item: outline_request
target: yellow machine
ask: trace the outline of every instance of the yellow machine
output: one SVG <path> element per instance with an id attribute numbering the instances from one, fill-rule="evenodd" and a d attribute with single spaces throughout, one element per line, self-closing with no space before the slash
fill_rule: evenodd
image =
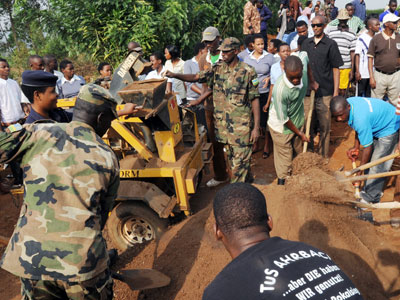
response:
<path id="1" fill-rule="evenodd" d="M 134 70 L 136 76 L 143 69 L 137 53 L 131 53 L 115 72 L 114 76 L 120 84 L 116 96 L 121 102 L 132 102 L 143 108 L 133 117 L 122 117 L 113 121 L 111 127 L 103 139 L 114 151 L 120 160 L 120 175 L 121 181 L 116 204 L 107 223 L 107 229 L 111 238 L 117 247 L 122 250 L 142 242 L 158 238 L 168 223 L 168 217 L 182 211 L 188 216 L 191 212 L 189 199 L 191 195 L 195 193 L 201 178 L 202 172 L 205 162 L 209 162 L 212 156 L 212 147 L 207 142 L 205 132 L 200 133 L 196 120 L 195 114 L 189 110 L 185 111 L 185 119 L 181 120 L 179 108 L 174 94 L 165 95 L 166 80 L 146 80 L 142 81 L 126 80 L 126 74 L 121 73 L 121 69 L 128 59 L 131 65 L 125 68 L 127 72 Z M 75 99 L 63 99 L 58 102 L 59 107 L 74 107 Z M 123 103 L 116 108 L 123 109 Z M 114 78 L 110 90 L 112 91 Z"/>

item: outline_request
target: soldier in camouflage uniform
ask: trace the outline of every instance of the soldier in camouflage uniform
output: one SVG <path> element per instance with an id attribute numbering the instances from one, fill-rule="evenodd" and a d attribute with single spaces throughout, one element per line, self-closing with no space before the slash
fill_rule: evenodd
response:
<path id="1" fill-rule="evenodd" d="M 112 281 L 108 267 L 109 259 L 102 233 L 109 212 L 113 207 L 119 184 L 119 167 L 117 158 L 111 149 L 100 139 L 117 115 L 115 109 L 117 104 L 108 91 L 94 84 L 90 84 L 82 87 L 77 99 L 72 123 L 35 123 L 24 126 L 11 133 L 0 132 L 0 161 L 5 164 L 11 160 L 20 160 L 24 173 L 24 200 L 17 225 L 1 261 L 1 267 L 21 278 L 23 299 L 113 299 Z"/>
<path id="2" fill-rule="evenodd" d="M 259 136 L 259 104 L 258 81 L 256 72 L 252 67 L 238 60 L 237 55 L 239 51 L 240 42 L 235 38 L 226 38 L 218 49 L 222 51 L 223 58 L 223 62 L 215 64 L 211 69 L 206 70 L 194 75 L 188 74 L 179 74 L 167 72 L 166 76 L 180 79 L 186 81 L 206 83 L 212 91 L 214 107 L 214 114 L 215 132 L 217 141 L 225 145 L 226 150 L 232 173 L 231 182 L 248 182 L 252 180 L 250 169 L 250 163 L 252 151 L 252 143 L 256 142 Z"/>

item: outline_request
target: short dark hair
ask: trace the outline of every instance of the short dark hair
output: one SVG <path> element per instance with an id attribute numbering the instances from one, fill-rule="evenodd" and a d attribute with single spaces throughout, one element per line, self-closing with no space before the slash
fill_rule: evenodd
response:
<path id="1" fill-rule="evenodd" d="M 4 62 L 8 64 L 8 61 L 5 59 L 4 58 L 0 58 L 0 62 Z"/>
<path id="2" fill-rule="evenodd" d="M 316 7 L 320 8 L 320 6 L 321 5 L 317 4 L 313 7 L 315 8 Z"/>
<path id="3" fill-rule="evenodd" d="M 259 33 L 257 35 L 256 33 L 253 37 L 253 41 L 254 43 L 256 39 L 263 39 L 264 40 L 263 36 Z"/>
<path id="4" fill-rule="evenodd" d="M 306 5 L 305 3 L 306 7 L 307 7 L 313 2 L 311 1 L 306 1 Z"/>
<path id="5" fill-rule="evenodd" d="M 266 231 L 270 231 L 268 224 L 268 216 L 265 197 L 257 188 L 247 183 L 235 183 L 227 185 L 219 190 L 216 194 L 213 202 L 214 216 L 217 225 L 224 234 L 230 234 L 236 231 L 244 230 L 253 227 L 265 227 Z"/>
<path id="6" fill-rule="evenodd" d="M 165 58 L 162 52 L 160 51 L 156 51 L 154 52 L 149 56 L 154 56 L 157 60 L 161 60 L 164 65 L 165 59 Z"/>
<path id="7" fill-rule="evenodd" d="M 47 87 L 37 87 L 27 86 L 23 84 L 21 85 L 21 89 L 24 94 L 28 99 L 31 103 L 34 103 L 34 92 L 36 91 L 40 93 L 44 93 L 46 91 Z"/>
<path id="8" fill-rule="evenodd" d="M 289 56 L 286 60 L 284 64 L 284 67 L 285 71 L 291 71 L 289 72 L 297 71 L 303 68 L 303 66 L 302 62 L 300 58 L 296 56 Z"/>
<path id="9" fill-rule="evenodd" d="M 390 6 L 391 3 L 396 3 L 397 5 L 397 0 L 390 0 L 388 4 Z"/>
<path id="10" fill-rule="evenodd" d="M 342 96 L 336 96 L 332 98 L 330 102 L 330 109 L 332 114 L 336 113 L 344 109 L 348 103 L 346 99 Z"/>
<path id="11" fill-rule="evenodd" d="M 62 70 L 66 68 L 68 64 L 74 64 L 69 60 L 65 59 L 61 61 L 60 64 L 60 70 Z"/>
<path id="12" fill-rule="evenodd" d="M 300 27 L 304 26 L 308 27 L 308 25 L 305 21 L 301 20 L 296 23 L 296 27 Z"/>
<path id="13" fill-rule="evenodd" d="M 98 66 L 97 70 L 98 70 L 99 73 L 102 69 L 103 71 L 104 66 L 110 65 L 110 63 L 105 62 L 101 62 Z"/>
<path id="14" fill-rule="evenodd" d="M 35 59 L 39 59 L 43 60 L 43 58 L 41 56 L 37 55 L 30 55 L 28 58 L 28 63 L 30 66 L 31 61 Z"/>
<path id="15" fill-rule="evenodd" d="M 348 7 L 353 7 L 354 9 L 354 5 L 350 2 L 351 3 L 347 3 L 345 6 L 346 10 Z"/>
<path id="16" fill-rule="evenodd" d="M 279 45 L 278 50 L 279 53 L 280 51 L 280 49 L 285 46 L 289 46 L 290 45 L 284 42 L 283 42 Z"/>
<path id="17" fill-rule="evenodd" d="M 205 49 L 206 46 L 204 42 L 199 42 L 195 44 L 194 49 L 194 54 L 197 55 L 201 50 Z"/>
<path id="18" fill-rule="evenodd" d="M 299 36 L 297 43 L 297 44 L 301 49 L 301 47 L 303 43 L 308 37 L 306 36 Z"/>
<path id="19" fill-rule="evenodd" d="M 277 39 L 271 39 L 271 41 L 270 41 L 274 46 L 276 49 L 279 49 L 279 47 L 283 42 L 281 40 Z"/>
<path id="20" fill-rule="evenodd" d="M 166 48 L 170 54 L 171 55 L 171 59 L 176 59 L 180 57 L 180 49 L 175 45 L 168 45 Z"/>
<path id="21" fill-rule="evenodd" d="M 246 35 L 244 39 L 244 43 L 246 47 L 247 49 L 248 47 L 251 43 L 254 43 L 255 37 L 254 39 L 254 35 L 253 35 L 249 34 L 251 35 Z"/>
<path id="22" fill-rule="evenodd" d="M 50 54 L 45 54 L 47 55 L 43 56 L 43 60 L 46 66 L 50 61 L 55 60 L 56 60 L 56 57 L 54 55 Z"/>

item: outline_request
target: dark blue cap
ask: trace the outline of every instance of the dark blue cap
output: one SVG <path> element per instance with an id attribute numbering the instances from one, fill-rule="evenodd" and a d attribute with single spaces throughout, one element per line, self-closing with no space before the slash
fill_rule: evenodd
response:
<path id="1" fill-rule="evenodd" d="M 55 86 L 58 79 L 59 78 L 51 73 L 40 70 L 34 70 L 36 71 L 28 70 L 28 71 L 24 71 L 22 74 L 22 85 L 34 87 L 51 87 Z"/>

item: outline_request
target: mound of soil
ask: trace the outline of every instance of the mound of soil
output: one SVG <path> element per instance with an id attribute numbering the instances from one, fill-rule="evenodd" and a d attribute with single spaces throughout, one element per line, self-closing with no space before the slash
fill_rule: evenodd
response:
<path id="1" fill-rule="evenodd" d="M 312 245 L 326 252 L 344 271 L 354 282 L 367 300 L 394 299 L 400 294 L 400 254 L 398 250 L 400 243 L 400 233 L 386 224 L 378 227 L 356 218 L 358 212 L 353 208 L 342 203 L 353 197 L 330 173 L 321 168 L 321 158 L 307 154 L 301 162 L 294 162 L 302 171 L 292 177 L 286 186 L 268 185 L 256 185 L 265 195 L 269 212 L 275 221 L 272 235 L 287 239 L 301 241 Z M 139 292 L 132 292 L 122 283 L 117 282 L 115 290 L 116 299 L 200 299 L 205 288 L 230 261 L 230 257 L 221 243 L 215 240 L 213 232 L 213 219 L 211 203 L 213 195 L 201 198 L 206 207 L 181 223 L 172 227 L 159 242 L 153 242 L 131 255 L 125 256 L 119 264 L 127 268 L 154 268 L 171 277 L 171 284 L 163 288 Z M 303 164 L 307 158 L 309 163 Z M 311 162 L 316 163 L 310 166 Z"/>

